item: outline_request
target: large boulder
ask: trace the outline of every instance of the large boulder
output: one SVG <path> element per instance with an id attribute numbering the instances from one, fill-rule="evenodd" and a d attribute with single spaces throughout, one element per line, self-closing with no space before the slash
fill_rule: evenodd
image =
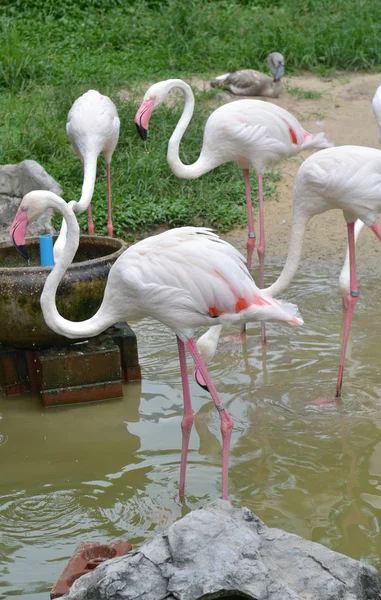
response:
<path id="1" fill-rule="evenodd" d="M 62 188 L 43 168 L 40 164 L 33 160 L 25 160 L 20 163 L 0 166 L 0 241 L 9 240 L 9 229 L 21 201 L 24 195 L 33 190 L 43 189 L 52 191 L 62 197 Z M 51 224 L 53 210 L 48 210 L 34 223 L 29 226 L 28 231 L 29 235 L 39 235 L 47 233 L 55 233 Z"/>
<path id="2" fill-rule="evenodd" d="M 381 580 L 375 568 L 330 550 L 321 545 L 275 528 L 269 528 L 247 508 L 234 508 L 228 501 L 218 500 L 196 511 L 192 512 L 174 524 L 164 533 L 155 537 L 139 549 L 119 558 L 106 561 L 92 572 L 77 579 L 68 593 L 63 597 L 67 600 L 191 600 L 242 597 L 257 600 L 378 600 L 381 596 Z"/>

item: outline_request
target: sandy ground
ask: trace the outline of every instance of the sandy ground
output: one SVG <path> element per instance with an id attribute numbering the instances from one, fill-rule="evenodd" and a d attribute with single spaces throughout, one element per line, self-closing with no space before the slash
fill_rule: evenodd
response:
<path id="1" fill-rule="evenodd" d="M 352 144 L 380 148 L 377 137 L 377 127 L 371 107 L 371 101 L 377 88 L 381 83 L 381 74 L 348 74 L 326 78 L 320 78 L 310 75 L 285 78 L 285 86 L 279 99 L 271 100 L 294 114 L 307 130 L 313 132 L 324 131 L 327 138 L 336 145 Z M 310 153 L 304 152 L 280 164 L 282 178 L 278 185 L 278 200 L 265 201 L 265 217 L 267 242 L 266 259 L 267 263 L 284 264 L 287 253 L 291 224 L 293 182 L 299 166 Z M 345 253 L 347 235 L 345 223 L 341 211 L 333 210 L 313 218 L 309 223 L 305 239 L 301 269 L 317 267 L 324 261 L 324 269 L 333 269 L 339 273 Z M 371 231 L 364 229 L 361 235 L 358 247 L 358 273 L 380 274 L 381 245 Z M 247 232 L 246 228 L 232 231 L 224 237 L 245 253 Z M 286 89 L 299 88 L 306 90 L 315 90 L 322 93 L 321 97 L 316 99 L 299 98 Z M 236 98 L 226 91 L 226 101 Z M 201 85 L 200 81 L 189 83 Z M 251 184 L 255 186 L 255 175 Z"/>

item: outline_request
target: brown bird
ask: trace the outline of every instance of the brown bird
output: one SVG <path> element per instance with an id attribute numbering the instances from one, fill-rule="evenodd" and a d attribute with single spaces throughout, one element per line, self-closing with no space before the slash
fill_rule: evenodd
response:
<path id="1" fill-rule="evenodd" d="M 255 70 L 249 69 L 236 71 L 231 73 L 227 73 L 217 77 L 211 82 L 211 87 L 221 87 L 228 90 L 236 95 L 245 96 L 265 96 L 275 98 L 279 96 L 282 86 L 281 79 L 284 74 L 284 58 L 278 51 L 268 54 L 267 63 L 274 78 Z"/>

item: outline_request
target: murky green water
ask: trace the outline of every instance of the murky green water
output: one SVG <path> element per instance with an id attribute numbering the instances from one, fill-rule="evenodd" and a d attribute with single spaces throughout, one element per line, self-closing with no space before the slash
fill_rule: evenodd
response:
<path id="1" fill-rule="evenodd" d="M 218 415 L 205 391 L 192 382 L 191 387 L 196 418 L 190 444 L 185 507 L 177 500 L 180 460 L 182 401 L 176 342 L 171 332 L 148 320 L 136 326 L 143 376 L 142 383 L 126 385 L 124 399 L 89 405 L 42 409 L 37 398 L 0 399 L 0 598 L 45 599 L 79 541 L 109 542 L 122 537 L 137 545 L 187 512 L 220 496 L 221 474 L 221 448 Z M 235 505 L 247 505 L 267 523 L 301 535 L 358 559 L 362 558 L 381 569 L 381 297 L 378 280 L 360 279 L 362 295 L 355 312 L 350 352 L 347 361 L 341 406 L 323 408 L 314 402 L 319 397 L 334 394 L 342 321 L 340 300 L 335 275 L 314 276 L 310 274 L 297 279 L 286 296 L 299 304 L 306 324 L 301 329 L 275 324 L 268 325 L 268 349 L 264 362 L 257 325 L 250 325 L 247 349 L 223 339 L 211 370 L 219 392 L 235 421 L 230 462 L 230 499 Z"/>

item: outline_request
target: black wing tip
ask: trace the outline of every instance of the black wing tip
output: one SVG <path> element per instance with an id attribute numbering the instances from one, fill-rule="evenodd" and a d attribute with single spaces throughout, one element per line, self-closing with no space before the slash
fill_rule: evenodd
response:
<path id="1" fill-rule="evenodd" d="M 138 133 L 142 140 L 147 140 L 147 129 L 146 129 L 141 125 L 137 123 L 135 123 Z"/>

